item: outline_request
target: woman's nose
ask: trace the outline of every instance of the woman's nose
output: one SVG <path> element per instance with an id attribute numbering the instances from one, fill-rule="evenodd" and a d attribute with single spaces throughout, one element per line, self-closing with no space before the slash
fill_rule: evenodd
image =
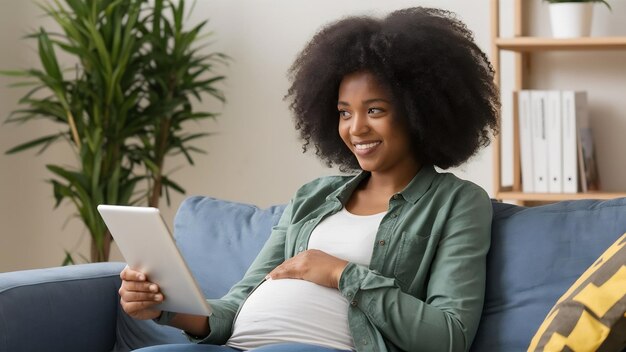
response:
<path id="1" fill-rule="evenodd" d="M 360 135 L 365 133 L 369 131 L 369 126 L 367 116 L 366 114 L 358 113 L 354 115 L 352 119 L 352 123 L 350 127 L 350 133 L 353 135 Z"/>

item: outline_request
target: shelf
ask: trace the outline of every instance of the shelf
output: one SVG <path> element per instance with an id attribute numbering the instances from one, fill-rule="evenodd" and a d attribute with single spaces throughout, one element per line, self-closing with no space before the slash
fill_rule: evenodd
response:
<path id="1" fill-rule="evenodd" d="M 600 51 L 619 50 L 626 51 L 626 36 L 622 35 L 602 37 L 560 38 L 527 36 L 528 14 L 528 0 L 513 0 L 512 37 L 501 37 L 500 26 L 503 22 L 500 16 L 500 6 L 501 0 L 491 0 L 491 61 L 495 70 L 494 80 L 500 88 L 502 84 L 502 52 L 506 51 L 513 52 L 514 65 L 506 67 L 507 77 L 512 77 L 513 81 L 511 92 L 532 88 L 529 69 L 533 53 L 556 51 Z M 580 193 L 522 193 L 519 128 L 517 95 L 513 94 L 513 100 L 507 103 L 511 106 L 512 150 L 510 154 L 503 155 L 501 136 L 494 136 L 494 194 L 495 199 L 515 202 L 521 205 L 530 206 L 569 200 L 594 199 L 603 200 L 626 197 L 626 192 L 622 191 L 609 192 L 599 191 Z M 502 185 L 503 166 L 502 162 L 503 158 L 512 158 L 512 184 L 507 186 Z M 569 74 L 575 75 L 576 71 Z M 569 55 L 577 55 L 576 52 Z"/>
<path id="2" fill-rule="evenodd" d="M 599 192 L 577 193 L 529 193 L 510 191 L 501 191 L 496 194 L 495 198 L 505 200 L 530 201 L 536 201 L 555 202 L 567 200 L 594 199 L 603 199 L 601 200 L 626 197 L 626 193 L 622 192 Z"/>
<path id="3" fill-rule="evenodd" d="M 496 47 L 501 50 L 506 50 L 518 52 L 547 51 L 558 50 L 626 50 L 626 36 L 612 37 L 590 37 L 566 39 L 554 38 L 528 37 L 498 38 L 494 40 Z"/>

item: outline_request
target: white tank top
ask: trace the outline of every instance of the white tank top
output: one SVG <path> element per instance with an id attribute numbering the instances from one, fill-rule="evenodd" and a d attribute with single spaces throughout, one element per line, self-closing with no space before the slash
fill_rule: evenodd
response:
<path id="1" fill-rule="evenodd" d="M 349 302 L 340 294 L 339 290 L 318 285 L 305 280 L 289 279 L 265 281 L 247 298 L 235 321 L 233 334 L 226 345 L 231 347 L 247 350 L 271 344 L 290 342 L 306 343 L 344 350 L 354 350 L 354 344 L 349 329 L 347 317 Z M 309 240 L 308 249 L 318 249 L 344 260 L 364 266 L 369 266 L 378 227 L 385 213 L 363 216 L 351 214 L 344 208 L 339 212 L 324 219 L 313 231 Z"/>

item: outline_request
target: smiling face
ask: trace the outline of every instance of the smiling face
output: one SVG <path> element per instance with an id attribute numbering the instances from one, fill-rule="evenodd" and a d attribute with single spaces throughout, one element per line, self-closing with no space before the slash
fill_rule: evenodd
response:
<path id="1" fill-rule="evenodd" d="M 345 76 L 340 84 L 338 98 L 339 122 L 339 134 L 344 142 L 356 157 L 361 168 L 372 173 L 405 175 L 410 173 L 412 176 L 419 169 L 417 161 L 411 151 L 411 145 L 408 132 L 404 129 L 401 121 L 395 116 L 396 112 L 392 103 L 391 95 L 385 87 L 377 81 L 374 75 L 366 71 L 359 71 Z"/>

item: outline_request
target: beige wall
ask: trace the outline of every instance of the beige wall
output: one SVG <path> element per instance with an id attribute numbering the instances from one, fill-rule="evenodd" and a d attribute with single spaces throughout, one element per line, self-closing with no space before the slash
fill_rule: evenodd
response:
<path id="1" fill-rule="evenodd" d="M 316 30 L 323 24 L 349 14 L 383 14 L 398 8 L 420 5 L 441 7 L 455 11 L 475 33 L 476 40 L 485 51 L 489 51 L 490 33 L 489 0 L 390 1 L 376 0 L 238 0 L 199 0 L 191 17 L 192 23 L 209 17 L 209 28 L 215 31 L 216 44 L 210 48 L 230 54 L 235 60 L 223 72 L 229 77 L 224 87 L 228 102 L 226 106 L 204 102 L 206 108 L 221 109 L 222 114 L 216 122 L 191 125 L 190 129 L 218 133 L 200 144 L 209 154 L 196 156 L 196 167 L 189 167 L 181 160 L 169 160 L 168 168 L 175 171 L 173 175 L 187 190 L 189 195 L 198 194 L 257 204 L 261 206 L 286 202 L 299 185 L 318 176 L 337 172 L 323 166 L 310 154 L 302 154 L 287 106 L 282 100 L 288 86 L 285 72 L 297 53 Z M 44 181 L 51 176 L 44 170 L 47 163 L 74 164 L 74 156 L 67 146 L 59 145 L 40 156 L 24 153 L 12 156 L 0 155 L 0 272 L 57 265 L 61 262 L 64 248 L 87 254 L 89 239 L 80 222 L 69 218 L 74 210 L 67 204 L 54 211 L 51 186 Z M 0 11 L 0 69 L 36 66 L 36 52 L 33 44 L 20 39 L 27 31 L 47 23 L 33 3 L 20 0 L 2 0 L 3 8 L 12 11 Z M 459 176 L 474 181 L 492 193 L 491 151 L 489 147 L 460 169 L 452 170 Z M 18 143 L 43 134 L 57 126 L 32 123 L 24 126 L 0 125 L 0 152 Z M 5 87 L 10 81 L 0 76 L 0 119 L 16 108 L 21 92 Z M 170 208 L 163 206 L 164 215 L 170 223 L 183 197 L 175 195 Z M 121 260 L 120 254 L 115 252 L 112 259 Z"/>

